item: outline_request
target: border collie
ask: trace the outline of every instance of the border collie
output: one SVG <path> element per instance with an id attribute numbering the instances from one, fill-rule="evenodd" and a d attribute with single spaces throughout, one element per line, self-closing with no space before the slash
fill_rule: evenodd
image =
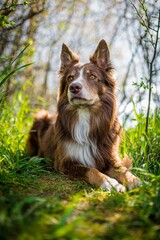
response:
<path id="1" fill-rule="evenodd" d="M 84 180 L 90 184 L 94 184 L 106 190 L 110 191 L 114 189 L 120 192 L 124 192 L 126 188 L 130 190 L 141 185 L 140 179 L 134 176 L 129 170 L 132 161 L 127 157 L 121 161 L 118 153 L 121 131 L 121 127 L 117 117 L 116 102 L 116 82 L 113 73 L 113 68 L 111 64 L 109 48 L 105 40 L 101 40 L 98 45 L 94 53 L 90 58 L 89 62 L 84 64 L 80 63 L 78 56 L 74 53 L 64 44 L 62 45 L 61 58 L 61 64 L 59 72 L 60 80 L 57 108 L 57 114 L 51 117 L 48 112 L 44 110 L 40 111 L 36 116 L 27 141 L 27 150 L 30 155 L 36 155 L 51 159 L 56 170 L 65 174 L 71 177 Z"/>

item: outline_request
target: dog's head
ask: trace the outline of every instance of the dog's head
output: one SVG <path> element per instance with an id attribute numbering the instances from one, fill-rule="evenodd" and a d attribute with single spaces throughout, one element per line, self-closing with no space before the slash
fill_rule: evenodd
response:
<path id="1" fill-rule="evenodd" d="M 105 40 L 101 40 L 98 45 L 94 53 L 90 58 L 90 62 L 85 64 L 79 63 L 79 57 L 74 53 L 64 44 L 62 45 L 61 58 L 61 64 L 59 73 L 61 78 L 60 86 L 59 91 L 59 99 L 63 98 L 67 101 L 70 106 L 83 107 L 93 106 L 98 104 L 104 101 L 110 100 L 114 98 L 115 83 L 115 79 L 113 78 L 112 71 L 113 69 L 111 65 L 109 48 Z"/>

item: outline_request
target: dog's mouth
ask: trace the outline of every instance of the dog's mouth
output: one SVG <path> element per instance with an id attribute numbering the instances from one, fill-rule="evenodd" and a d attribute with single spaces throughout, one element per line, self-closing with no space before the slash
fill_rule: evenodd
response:
<path id="1" fill-rule="evenodd" d="M 73 105 L 85 105 L 89 102 L 91 101 L 87 99 L 82 97 L 75 96 L 70 99 L 70 103 Z"/>
<path id="2" fill-rule="evenodd" d="M 76 96 L 73 97 L 69 100 L 72 101 L 77 100 L 82 101 L 89 101 L 87 99 L 82 97 Z"/>
<path id="3" fill-rule="evenodd" d="M 81 97 L 75 96 L 73 97 L 69 100 L 69 101 L 71 105 L 86 106 L 90 106 L 95 104 L 95 103 L 94 99 L 88 99 Z"/>

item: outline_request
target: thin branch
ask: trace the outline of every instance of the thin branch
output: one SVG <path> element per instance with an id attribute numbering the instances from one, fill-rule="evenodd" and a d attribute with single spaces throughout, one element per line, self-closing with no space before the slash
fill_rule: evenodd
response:
<path id="1" fill-rule="evenodd" d="M 150 68 L 149 83 L 149 88 L 148 103 L 147 113 L 146 120 L 146 126 L 145 131 L 147 135 L 148 133 L 149 117 L 150 111 L 151 98 L 152 92 L 152 85 L 153 69 L 153 64 L 155 60 L 157 53 L 157 48 L 159 36 L 160 22 L 160 9 L 159 11 L 158 20 L 158 24 L 156 34 L 155 45 L 152 59 L 150 63 Z"/>

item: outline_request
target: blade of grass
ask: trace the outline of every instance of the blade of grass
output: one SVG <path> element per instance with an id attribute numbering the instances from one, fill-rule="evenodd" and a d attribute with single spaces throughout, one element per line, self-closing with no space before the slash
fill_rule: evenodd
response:
<path id="1" fill-rule="evenodd" d="M 0 81 L 0 86 L 5 83 L 6 79 L 7 80 L 14 74 L 18 71 L 33 64 L 35 63 L 28 63 L 30 64 L 26 64 L 22 66 L 17 68 L 11 72 L 5 77 Z"/>
<path id="2" fill-rule="evenodd" d="M 31 44 L 27 44 L 24 48 L 25 49 L 21 49 L 23 50 L 12 60 L 14 61 L 11 61 L 8 65 L 2 72 L 0 76 L 0 79 L 7 74 L 14 62 L 22 56 L 24 52 L 30 45 Z"/>

